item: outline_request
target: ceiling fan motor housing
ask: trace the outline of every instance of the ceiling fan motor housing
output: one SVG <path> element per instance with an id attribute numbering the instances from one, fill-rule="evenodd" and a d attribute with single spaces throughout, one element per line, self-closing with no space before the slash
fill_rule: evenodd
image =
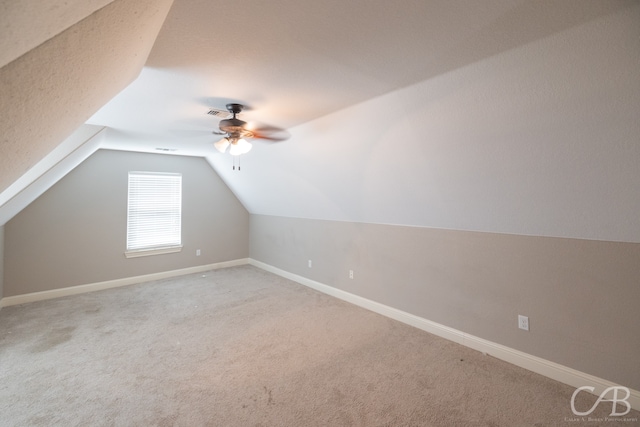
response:
<path id="1" fill-rule="evenodd" d="M 220 130 L 227 133 L 231 137 L 244 137 L 249 138 L 253 135 L 252 132 L 245 128 L 247 122 L 234 118 L 221 120 L 219 126 Z"/>
<path id="2" fill-rule="evenodd" d="M 247 123 L 244 121 L 237 118 L 236 117 L 244 108 L 243 104 L 231 103 L 226 105 L 228 111 L 233 114 L 232 118 L 221 120 L 219 124 L 220 130 L 227 133 L 229 136 L 230 140 L 235 140 L 241 138 L 251 138 L 254 134 L 246 128 Z"/>

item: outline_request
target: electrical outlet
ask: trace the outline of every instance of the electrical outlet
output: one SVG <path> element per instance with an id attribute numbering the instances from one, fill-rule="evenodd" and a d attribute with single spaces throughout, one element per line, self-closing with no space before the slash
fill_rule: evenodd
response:
<path id="1" fill-rule="evenodd" d="M 518 326 L 519 328 L 524 330 L 529 331 L 529 319 L 527 316 L 519 315 L 518 316 Z"/>
<path id="2" fill-rule="evenodd" d="M 312 260 L 308 260 L 308 267 L 311 268 L 312 268 Z"/>
<path id="3" fill-rule="evenodd" d="M 352 279 L 353 279 L 354 276 L 353 271 L 353 270 L 349 270 L 349 278 Z"/>
<path id="4" fill-rule="evenodd" d="M 196 251 L 196 256 L 200 256 L 201 255 L 201 251 L 202 250 L 198 249 Z"/>

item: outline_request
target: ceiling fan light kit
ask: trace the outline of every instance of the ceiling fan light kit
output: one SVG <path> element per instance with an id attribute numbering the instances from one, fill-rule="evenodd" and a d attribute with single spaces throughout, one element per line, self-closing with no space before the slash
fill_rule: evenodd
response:
<path id="1" fill-rule="evenodd" d="M 214 143 L 214 147 L 221 153 L 225 153 L 227 148 L 230 147 L 229 154 L 233 156 L 237 156 L 246 153 L 251 150 L 252 144 L 244 139 L 240 138 L 236 139 L 225 137 Z"/>
<path id="2" fill-rule="evenodd" d="M 228 138 L 224 137 L 218 141 L 214 143 L 214 146 L 219 152 L 224 153 L 229 145 L 230 145 Z"/>
<path id="3" fill-rule="evenodd" d="M 229 155 L 236 156 L 246 153 L 251 150 L 252 144 L 248 142 L 244 139 L 241 138 L 231 142 L 231 146 L 229 151 Z"/>

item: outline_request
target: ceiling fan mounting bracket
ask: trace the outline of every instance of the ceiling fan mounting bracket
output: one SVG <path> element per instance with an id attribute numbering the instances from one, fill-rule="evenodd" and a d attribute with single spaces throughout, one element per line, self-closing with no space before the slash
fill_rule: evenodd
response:
<path id="1" fill-rule="evenodd" d="M 245 107 L 241 104 L 235 103 L 230 103 L 225 105 L 228 111 L 235 115 L 240 113 L 244 108 Z"/>

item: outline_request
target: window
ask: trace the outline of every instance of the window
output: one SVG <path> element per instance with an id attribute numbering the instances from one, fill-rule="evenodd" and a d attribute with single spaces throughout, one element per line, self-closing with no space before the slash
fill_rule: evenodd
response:
<path id="1" fill-rule="evenodd" d="M 125 255 L 129 257 L 152 255 L 164 253 L 177 252 L 181 250 L 181 203 L 182 175 L 173 173 L 133 172 L 129 172 L 128 181 L 127 236 L 126 250 Z"/>

